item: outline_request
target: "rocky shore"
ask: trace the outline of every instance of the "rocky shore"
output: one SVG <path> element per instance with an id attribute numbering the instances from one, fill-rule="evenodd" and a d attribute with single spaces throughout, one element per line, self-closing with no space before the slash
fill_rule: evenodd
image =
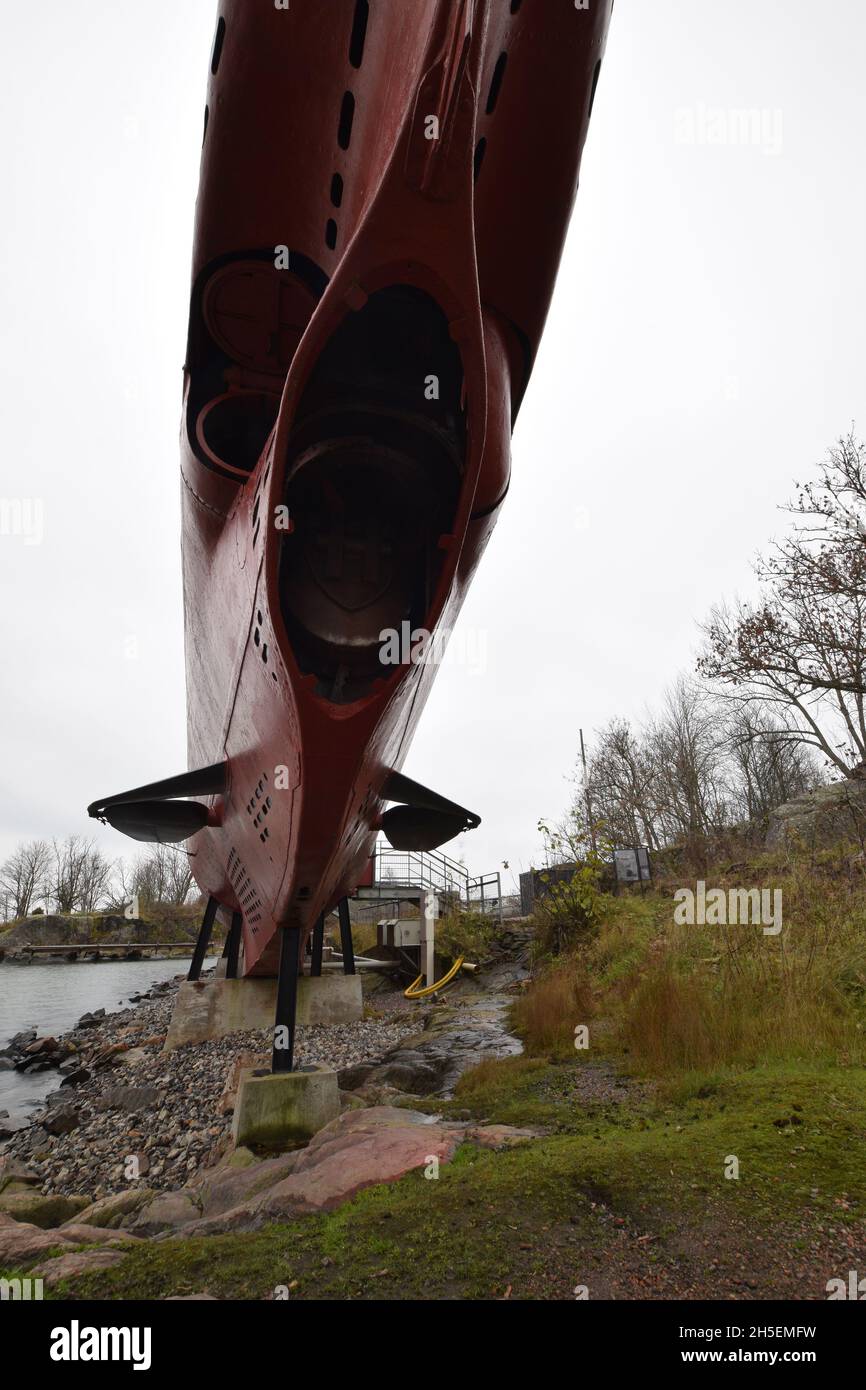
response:
<path id="1" fill-rule="evenodd" d="M 0 1056 L 0 1064 L 26 1072 L 56 1069 L 58 1086 L 28 1124 L 0 1119 L 0 1151 L 26 1165 L 44 1196 L 86 1194 L 93 1200 L 128 1189 L 131 1181 L 142 1180 L 151 1189 L 173 1189 L 188 1181 L 200 1168 L 217 1162 L 229 1144 L 233 1106 L 232 1077 L 239 1064 L 266 1063 L 270 1044 L 267 1032 L 248 1032 L 166 1053 L 162 1051 L 180 977 L 152 988 L 134 1007 L 117 1013 L 85 1014 L 73 1030 L 59 1038 L 38 1038 L 34 1032 L 17 1035 Z M 373 1063 L 420 1026 L 415 1011 L 367 1019 L 345 1026 L 300 1028 L 297 1046 L 299 1063 L 322 1062 L 340 1069 Z"/>
<path id="2" fill-rule="evenodd" d="M 432 1177 L 465 1144 L 498 1149 L 531 1142 L 539 1131 L 471 1122 L 468 1112 L 452 1111 L 447 1119 L 412 1105 L 422 1097 L 449 1096 L 461 1073 L 484 1058 L 509 1055 L 521 1047 L 508 1030 L 508 1005 L 524 967 L 504 962 L 490 971 L 485 985 L 461 980 L 447 999 L 418 1007 L 383 983 L 367 1018 L 350 1025 L 299 1028 L 298 1063 L 324 1062 L 338 1071 L 342 1112 L 305 1145 L 267 1156 L 233 1145 L 231 1123 L 241 1068 L 268 1061 L 269 1034 L 250 1032 L 165 1053 L 163 1046 L 179 979 L 153 988 L 136 1007 L 111 1016 L 88 1015 L 64 1038 L 15 1038 L 7 1057 L 15 1065 L 56 1066 L 59 1086 L 29 1125 L 0 1142 L 0 1270 L 27 1270 L 53 1287 L 122 1262 L 139 1243 L 171 1236 L 207 1236 L 258 1228 L 338 1207 L 365 1188 L 392 1182 L 417 1169 Z"/>

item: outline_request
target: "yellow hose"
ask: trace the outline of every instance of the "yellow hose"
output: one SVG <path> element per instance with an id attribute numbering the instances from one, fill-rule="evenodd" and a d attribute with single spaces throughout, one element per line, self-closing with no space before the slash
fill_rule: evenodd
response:
<path id="1" fill-rule="evenodd" d="M 451 981 L 462 967 L 465 958 L 461 955 L 445 976 L 433 984 L 422 989 L 417 988 L 423 978 L 423 974 L 419 974 L 417 978 L 404 992 L 404 996 L 408 999 L 417 999 L 435 993 Z"/>

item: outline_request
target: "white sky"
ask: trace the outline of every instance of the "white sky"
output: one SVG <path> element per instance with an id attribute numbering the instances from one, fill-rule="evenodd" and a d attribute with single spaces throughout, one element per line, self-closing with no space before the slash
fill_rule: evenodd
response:
<path id="1" fill-rule="evenodd" d="M 750 556 L 785 524 L 776 508 L 854 418 L 865 431 L 863 331 L 866 207 L 862 60 L 866 7 L 854 0 L 617 0 L 569 241 L 544 342 L 515 436 L 513 487 L 452 641 L 468 654 L 441 669 L 405 771 L 482 814 L 483 827 L 451 846 L 474 870 L 527 867 L 537 846 L 536 821 L 564 810 L 581 724 L 588 734 L 615 715 L 636 718 L 694 658 L 697 622 L 720 597 L 751 590 Z M 207 68 L 216 7 L 212 0 L 48 0 L 22 7 L 5 0 L 0 315 L 4 440 L 0 496 L 42 506 L 43 543 L 1 534 L 0 856 L 22 838 L 95 832 L 109 855 L 129 854 L 130 842 L 86 819 L 90 799 L 185 769 L 185 722 L 179 541 L 178 433 L 192 232 Z M 730 111 L 763 112 L 763 137 L 743 145 Z"/>

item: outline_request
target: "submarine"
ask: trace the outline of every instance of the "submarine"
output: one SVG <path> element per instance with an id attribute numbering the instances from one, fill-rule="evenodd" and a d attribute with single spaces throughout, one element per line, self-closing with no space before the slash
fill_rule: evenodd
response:
<path id="1" fill-rule="evenodd" d="M 478 813 L 402 772 L 437 666 L 416 656 L 424 641 L 452 628 L 509 490 L 511 438 L 551 301 L 600 73 L 613 0 L 291 0 L 291 4 L 222 0 L 210 60 L 196 217 L 181 423 L 182 548 L 189 770 L 92 802 L 88 813 L 137 840 L 183 845 L 207 906 L 189 976 L 197 979 L 218 911 L 229 915 L 228 975 L 279 977 L 276 1025 L 288 1029 L 289 1045 L 274 1050 L 273 1070 L 292 1070 L 296 981 L 309 947 L 320 969 L 324 914 L 339 910 L 345 970 L 354 970 L 348 907 L 381 832 L 396 849 L 431 850 L 481 823 Z M 391 641 L 409 627 L 413 645 Z"/>

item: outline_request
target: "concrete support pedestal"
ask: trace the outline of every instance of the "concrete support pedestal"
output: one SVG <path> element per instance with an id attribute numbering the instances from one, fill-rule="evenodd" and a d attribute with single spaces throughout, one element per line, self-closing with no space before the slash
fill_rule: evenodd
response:
<path id="1" fill-rule="evenodd" d="M 175 1004 L 164 1050 L 169 1051 L 180 1046 L 219 1038 L 238 1031 L 272 1030 L 275 1016 L 277 984 L 276 979 L 213 979 L 184 982 L 181 986 Z M 335 1025 L 359 1021 L 363 1015 L 361 976 L 330 973 L 319 977 L 303 977 L 298 980 L 297 1025 Z"/>
<path id="2" fill-rule="evenodd" d="M 256 1076 L 252 1068 L 242 1071 L 233 1120 L 233 1135 L 237 1145 L 271 1148 L 281 1148 L 287 1145 L 305 1143 L 340 1113 L 340 1099 L 336 1072 L 326 1068 Z"/>

